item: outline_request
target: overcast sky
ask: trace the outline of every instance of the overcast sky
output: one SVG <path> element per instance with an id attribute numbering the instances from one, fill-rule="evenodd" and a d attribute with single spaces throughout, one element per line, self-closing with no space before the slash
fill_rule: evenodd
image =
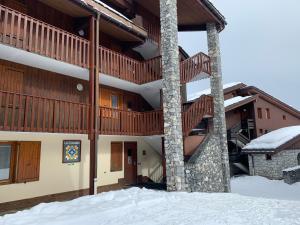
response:
<path id="1" fill-rule="evenodd" d="M 225 29 L 220 35 L 222 57 L 223 81 L 225 83 L 240 81 L 250 85 L 254 85 L 272 95 L 292 106 L 300 110 L 300 23 L 300 0 L 211 0 L 214 4 L 223 14 L 226 18 L 228 24 Z M 191 55 L 195 54 L 200 51 L 207 53 L 206 32 L 188 32 L 179 34 L 179 44 Z M 189 87 L 189 92 L 194 92 L 203 89 L 209 85 L 208 80 L 193 83 Z"/>

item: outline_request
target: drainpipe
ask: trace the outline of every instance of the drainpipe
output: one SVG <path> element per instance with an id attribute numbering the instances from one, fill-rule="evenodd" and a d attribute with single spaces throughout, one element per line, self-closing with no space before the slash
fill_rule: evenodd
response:
<path id="1" fill-rule="evenodd" d="M 94 115 L 95 141 L 94 146 L 95 144 L 95 162 L 94 181 L 94 193 L 96 196 L 97 192 L 97 190 L 98 184 L 97 186 L 98 177 L 97 179 L 98 161 L 98 147 L 99 133 L 99 129 L 98 125 L 101 118 L 99 118 L 99 72 L 99 52 L 98 48 L 100 44 L 99 42 L 100 24 L 100 13 L 97 14 L 96 26 L 96 30 L 95 49 L 95 89 L 94 87 L 95 93 L 95 100 L 94 104 L 95 104 L 94 110 Z"/>

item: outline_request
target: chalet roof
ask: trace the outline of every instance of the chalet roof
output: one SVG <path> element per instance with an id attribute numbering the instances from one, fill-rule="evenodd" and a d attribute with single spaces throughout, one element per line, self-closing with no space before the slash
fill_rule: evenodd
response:
<path id="1" fill-rule="evenodd" d="M 246 85 L 241 82 L 231 82 L 233 83 L 228 83 L 223 85 L 224 94 L 227 94 L 225 93 L 230 92 L 235 89 L 240 89 L 241 87 L 245 87 Z M 188 102 L 191 102 L 195 100 L 201 96 L 204 95 L 210 95 L 211 93 L 211 89 L 209 88 L 198 92 L 193 93 L 192 95 L 188 96 Z"/>
<path id="2" fill-rule="evenodd" d="M 239 107 L 247 104 L 256 100 L 257 96 L 247 96 L 243 97 L 241 96 L 237 96 L 235 97 L 234 97 L 224 101 L 225 110 L 226 112 L 230 111 Z"/>
<path id="3" fill-rule="evenodd" d="M 289 105 L 272 96 L 258 88 L 254 86 L 244 86 L 246 87 L 242 88 L 241 87 L 240 94 L 250 94 L 255 95 L 253 94 L 259 95 L 259 97 L 270 103 L 275 105 L 281 109 L 291 114 L 299 119 L 300 119 L 300 111 Z"/>
<path id="4" fill-rule="evenodd" d="M 253 140 L 243 148 L 243 152 L 246 153 L 264 153 L 268 152 L 272 153 L 277 152 L 277 151 L 286 149 L 290 146 L 296 142 L 300 140 L 300 126 L 291 126 L 289 127 L 284 127 L 261 136 Z"/>

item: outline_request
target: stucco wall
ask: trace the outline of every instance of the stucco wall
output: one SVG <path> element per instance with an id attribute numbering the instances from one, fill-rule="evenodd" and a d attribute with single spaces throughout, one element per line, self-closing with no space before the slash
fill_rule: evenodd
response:
<path id="1" fill-rule="evenodd" d="M 256 154 L 250 155 L 248 156 L 249 162 L 250 175 L 255 175 L 262 176 L 273 179 L 282 179 L 282 170 L 287 168 L 296 166 L 298 165 L 297 156 L 300 152 L 300 148 L 299 150 L 287 150 L 277 153 L 279 154 L 272 155 L 272 160 L 266 160 L 266 155 L 264 154 Z"/>
<path id="2" fill-rule="evenodd" d="M 89 182 L 89 141 L 87 135 L 58 134 L 38 133 L 6 132 L 0 132 L 0 141 L 41 141 L 40 181 L 24 183 L 4 185 L 0 185 L 0 203 L 18 200 L 52 194 L 59 193 L 88 188 Z M 154 168 L 161 160 L 160 155 L 140 137 L 110 136 L 100 136 L 98 160 L 99 164 L 98 171 L 98 184 L 99 186 L 117 183 L 119 178 L 124 178 L 124 170 L 117 172 L 110 172 L 110 141 L 137 141 L 138 149 L 138 175 L 148 176 L 148 168 Z M 72 164 L 62 164 L 62 144 L 63 140 L 82 140 L 81 162 Z M 142 151 L 145 150 L 147 154 L 143 156 Z"/>

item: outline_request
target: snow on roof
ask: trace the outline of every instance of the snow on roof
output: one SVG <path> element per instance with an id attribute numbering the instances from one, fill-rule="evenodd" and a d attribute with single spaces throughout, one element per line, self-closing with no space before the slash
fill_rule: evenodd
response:
<path id="1" fill-rule="evenodd" d="M 111 7 L 99 0 L 92 0 L 95 2 L 99 4 L 112 12 L 120 16 L 130 22 L 133 22 L 129 19 L 124 15 L 118 11 Z M 85 3 L 86 4 L 87 4 L 85 0 L 81 0 L 81 2 Z M 96 10 L 98 10 L 97 8 Z"/>
<path id="2" fill-rule="evenodd" d="M 238 103 L 250 98 L 252 98 L 252 96 L 247 96 L 245 97 L 239 96 L 232 98 L 224 101 L 224 106 L 227 107 Z"/>
<path id="3" fill-rule="evenodd" d="M 191 101 L 198 98 L 203 95 L 210 95 L 211 93 L 211 89 L 210 88 L 197 92 L 193 93 L 189 95 L 187 100 L 190 101 Z M 228 83 L 223 85 L 223 90 L 229 88 L 233 87 L 237 85 L 242 84 L 242 82 L 231 82 L 233 83 Z"/>
<path id="4" fill-rule="evenodd" d="M 258 138 L 253 140 L 243 148 L 243 150 L 262 149 L 275 149 L 281 146 L 296 137 L 300 135 L 300 126 L 289 126 L 291 127 L 287 127 L 276 130 L 262 136 Z"/>
<path id="5" fill-rule="evenodd" d="M 296 170 L 299 170 L 300 168 L 299 164 L 298 166 L 293 167 L 282 170 L 285 172 L 288 172 Z"/>

